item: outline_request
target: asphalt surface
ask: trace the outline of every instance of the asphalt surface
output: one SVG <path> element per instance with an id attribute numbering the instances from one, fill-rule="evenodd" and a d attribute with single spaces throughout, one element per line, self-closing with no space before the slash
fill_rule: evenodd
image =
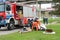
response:
<path id="1" fill-rule="evenodd" d="M 16 32 L 17 32 L 21 29 L 19 29 L 7 30 L 7 28 L 6 27 L 2 27 L 1 29 L 0 27 L 0 35 L 5 35 L 10 34 Z"/>

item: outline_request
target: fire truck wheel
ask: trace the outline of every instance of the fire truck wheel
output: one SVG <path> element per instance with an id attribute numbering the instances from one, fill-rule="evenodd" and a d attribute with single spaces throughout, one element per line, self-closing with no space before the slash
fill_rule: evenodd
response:
<path id="1" fill-rule="evenodd" d="M 8 28 L 7 26 L 8 30 L 10 30 L 14 29 L 14 22 L 13 21 L 9 21 L 11 22 L 7 24 Z"/>

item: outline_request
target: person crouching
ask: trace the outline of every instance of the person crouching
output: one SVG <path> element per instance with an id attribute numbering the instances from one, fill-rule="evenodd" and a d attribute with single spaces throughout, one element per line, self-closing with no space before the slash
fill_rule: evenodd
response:
<path id="1" fill-rule="evenodd" d="M 33 22 L 32 23 L 32 29 L 33 31 L 34 27 L 36 27 L 36 31 L 38 31 L 39 27 L 38 29 L 38 25 L 40 25 L 40 20 L 39 22 L 38 18 Z"/>

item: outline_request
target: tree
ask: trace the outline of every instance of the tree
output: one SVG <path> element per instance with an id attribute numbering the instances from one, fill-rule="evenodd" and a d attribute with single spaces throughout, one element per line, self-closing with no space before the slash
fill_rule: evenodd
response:
<path id="1" fill-rule="evenodd" d="M 60 0 L 53 0 L 53 2 L 60 2 Z"/>
<path id="2" fill-rule="evenodd" d="M 56 15 L 60 15 L 60 0 L 54 0 L 52 1 L 56 4 L 55 5 L 53 8 L 57 9 L 56 10 L 49 13 L 52 13 Z"/>

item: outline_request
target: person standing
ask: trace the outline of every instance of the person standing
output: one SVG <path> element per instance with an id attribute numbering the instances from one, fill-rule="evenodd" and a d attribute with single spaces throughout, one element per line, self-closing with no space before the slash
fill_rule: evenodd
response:
<path id="1" fill-rule="evenodd" d="M 48 24 L 48 18 L 46 17 L 43 18 L 43 23 L 46 24 Z"/>

